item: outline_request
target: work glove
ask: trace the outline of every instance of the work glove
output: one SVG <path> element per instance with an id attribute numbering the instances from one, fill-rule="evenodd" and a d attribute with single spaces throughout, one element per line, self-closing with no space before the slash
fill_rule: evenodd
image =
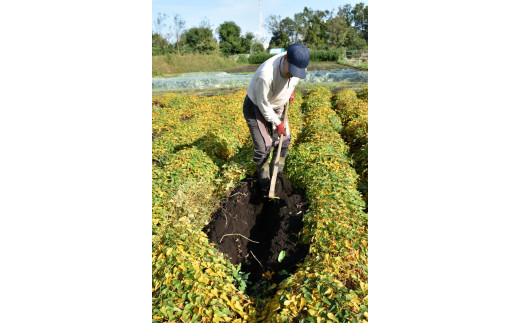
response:
<path id="1" fill-rule="evenodd" d="M 285 135 L 287 135 L 284 129 L 284 125 L 282 121 L 277 127 L 277 133 L 279 136 L 282 132 Z"/>
<path id="2" fill-rule="evenodd" d="M 294 99 L 294 91 L 293 91 L 290 97 L 289 101 L 290 105 Z"/>

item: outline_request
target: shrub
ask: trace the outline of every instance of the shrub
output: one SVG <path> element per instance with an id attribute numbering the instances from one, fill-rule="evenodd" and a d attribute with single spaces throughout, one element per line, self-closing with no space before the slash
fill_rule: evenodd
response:
<path id="1" fill-rule="evenodd" d="M 310 50 L 310 61 L 316 62 L 323 61 L 336 61 L 338 60 L 340 56 L 344 54 L 344 51 L 340 50 Z"/>
<path id="2" fill-rule="evenodd" d="M 249 58 L 245 55 L 239 55 L 237 61 L 237 63 L 246 64 L 250 63 L 249 62 Z"/>
<path id="3" fill-rule="evenodd" d="M 357 93 L 357 98 L 368 103 L 368 86 L 367 86 Z"/>
<path id="4" fill-rule="evenodd" d="M 264 52 L 259 52 L 257 53 L 251 54 L 248 59 L 249 64 L 260 64 L 262 63 L 271 57 L 275 55 L 276 54 L 271 54 Z"/>
<path id="5" fill-rule="evenodd" d="M 251 49 L 253 53 L 264 52 L 265 49 L 264 48 L 263 44 L 260 42 L 257 41 L 252 44 Z"/>

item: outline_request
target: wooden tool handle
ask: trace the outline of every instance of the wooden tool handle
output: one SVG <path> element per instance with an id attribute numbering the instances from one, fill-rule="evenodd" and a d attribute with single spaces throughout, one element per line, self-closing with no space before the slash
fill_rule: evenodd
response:
<path id="1" fill-rule="evenodd" d="M 276 198 L 274 193 L 275 191 L 276 180 L 278 171 L 278 165 L 281 152 L 282 144 L 284 138 L 284 134 L 282 133 L 279 138 L 279 143 L 276 156 L 272 175 L 271 173 L 271 178 L 269 194 L 269 198 Z M 286 120 L 288 109 L 289 104 L 287 103 L 285 106 L 284 114 L 282 122 Z"/>

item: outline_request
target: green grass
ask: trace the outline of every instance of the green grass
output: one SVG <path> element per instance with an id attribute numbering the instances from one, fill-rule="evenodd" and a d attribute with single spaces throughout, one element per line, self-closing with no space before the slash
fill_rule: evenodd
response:
<path id="1" fill-rule="evenodd" d="M 189 54 L 185 55 L 175 54 L 152 56 L 152 77 L 173 77 L 183 73 L 192 72 L 202 72 L 225 71 L 229 73 L 254 73 L 260 64 L 239 63 L 231 58 L 227 58 L 216 54 L 205 55 L 201 54 Z M 310 62 L 307 71 L 324 70 L 340 70 L 347 66 L 363 70 L 368 70 L 368 64 L 363 62 L 360 66 L 356 63 L 345 62 L 340 60 L 336 62 Z"/>
<path id="2" fill-rule="evenodd" d="M 364 61 L 359 62 L 359 61 L 354 59 L 354 60 L 345 61 L 341 60 L 338 60 L 337 63 L 346 66 L 351 67 L 362 70 L 367 70 L 368 72 L 368 62 L 364 62 Z"/>
<path id="3" fill-rule="evenodd" d="M 228 69 L 241 67 L 250 64 L 239 63 L 230 58 L 223 57 L 217 54 L 192 54 L 188 55 L 173 54 L 152 56 L 152 77 L 159 77 L 157 76 L 165 77 L 174 76 L 181 73 L 194 72 L 203 72 L 220 71 Z"/>
<path id="4" fill-rule="evenodd" d="M 367 87 L 367 82 L 358 82 L 342 81 L 340 82 L 331 82 L 309 83 L 300 83 L 296 86 L 296 90 L 301 91 L 305 95 L 309 91 L 314 88 L 319 87 L 324 87 L 330 90 L 334 94 L 342 90 L 346 89 L 350 89 L 356 92 L 361 91 L 366 85 Z"/>

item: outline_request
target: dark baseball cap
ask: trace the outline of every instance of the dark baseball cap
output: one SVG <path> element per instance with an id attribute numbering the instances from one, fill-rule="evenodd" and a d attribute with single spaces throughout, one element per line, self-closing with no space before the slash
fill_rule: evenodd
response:
<path id="1" fill-rule="evenodd" d="M 287 51 L 287 57 L 289 64 L 289 70 L 290 74 L 299 78 L 303 80 L 306 76 L 306 67 L 308 66 L 310 59 L 310 53 L 308 48 L 304 44 L 298 43 L 294 43 L 290 45 Z"/>

